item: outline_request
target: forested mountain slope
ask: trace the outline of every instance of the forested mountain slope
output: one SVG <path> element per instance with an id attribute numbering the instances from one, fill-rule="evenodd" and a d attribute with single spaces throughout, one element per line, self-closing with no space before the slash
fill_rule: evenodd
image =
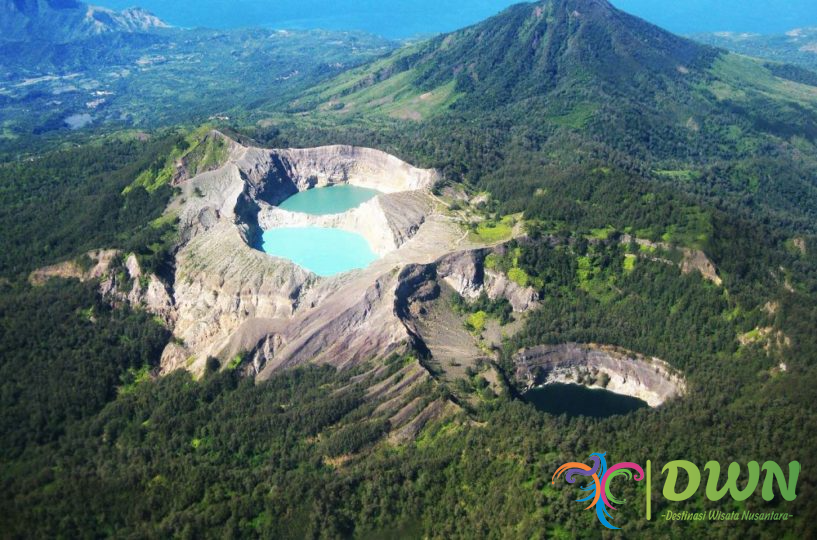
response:
<path id="1" fill-rule="evenodd" d="M 540 163 L 583 164 L 596 160 L 659 180 L 731 208 L 763 213 L 803 229 L 813 230 L 817 213 L 816 142 L 817 130 L 817 83 L 793 69 L 782 69 L 680 38 L 614 8 L 604 0 L 557 0 L 515 6 L 485 22 L 394 53 L 391 57 L 351 71 L 289 103 L 292 111 L 311 111 L 318 122 L 331 115 L 340 123 L 359 121 L 365 126 L 375 121 L 387 124 L 394 119 L 415 120 L 409 145 L 424 146 L 419 154 L 435 153 L 435 164 L 483 181 L 485 186 L 501 191 L 508 182 L 518 182 Z M 514 178 L 496 178 L 505 167 L 514 169 Z M 479 158 L 462 156 L 463 151 L 480 152 Z M 448 144 L 437 130 L 445 130 L 452 141 Z M 466 172 L 461 164 L 466 158 L 470 165 Z M 517 208 L 528 204 L 520 198 Z"/>

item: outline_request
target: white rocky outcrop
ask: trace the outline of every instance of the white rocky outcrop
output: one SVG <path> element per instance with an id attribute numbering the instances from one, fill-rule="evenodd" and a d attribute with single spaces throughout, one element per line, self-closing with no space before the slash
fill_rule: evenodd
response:
<path id="1" fill-rule="evenodd" d="M 109 272 L 112 262 L 120 253 L 116 250 L 108 249 L 106 250 L 92 250 L 83 255 L 90 264 L 88 268 L 84 268 L 78 260 L 66 261 L 38 269 L 32 272 L 29 277 L 29 281 L 34 285 L 41 285 L 50 279 L 55 278 L 72 278 L 84 281 L 101 278 Z"/>
<path id="2" fill-rule="evenodd" d="M 135 254 L 130 253 L 124 263 L 126 273 L 132 282 L 130 291 L 126 293 L 116 291 L 114 276 L 110 276 L 101 285 L 103 292 L 108 288 L 115 297 L 128 301 L 133 306 L 140 306 L 163 319 L 166 324 L 171 325 L 174 317 L 173 302 L 165 284 L 154 274 L 144 274 Z"/>
<path id="3" fill-rule="evenodd" d="M 480 249 L 454 253 L 440 260 L 437 271 L 444 281 L 462 296 L 469 299 L 477 298 L 484 291 L 491 300 L 506 298 L 510 303 L 515 312 L 525 312 L 538 306 L 539 296 L 537 291 L 531 287 L 524 287 L 511 280 L 504 273 L 485 268 L 485 259 L 488 254 L 502 248 Z"/>
<path id="4" fill-rule="evenodd" d="M 514 312 L 525 312 L 539 306 L 539 294 L 533 287 L 523 287 L 508 278 L 506 274 L 487 269 L 485 271 L 485 287 L 489 298 L 493 300 L 500 298 L 506 298 L 510 303 Z"/>
<path id="5" fill-rule="evenodd" d="M 84 282 L 92 280 L 100 280 L 99 292 L 113 303 L 128 302 L 131 306 L 144 309 L 158 316 L 168 325 L 172 324 L 175 315 L 173 301 L 164 282 L 154 274 L 144 274 L 136 256 L 129 253 L 121 267 L 118 261 L 122 253 L 117 250 L 93 250 L 84 254 L 85 262 L 90 264 L 85 268 L 76 260 L 63 262 L 36 270 L 28 278 L 33 285 L 41 285 L 51 278 L 71 278 Z M 117 274 L 120 270 L 124 270 L 126 281 L 122 284 Z"/>
<path id="6" fill-rule="evenodd" d="M 667 243 L 661 242 L 654 242 L 649 240 L 633 237 L 624 233 L 619 240 L 623 244 L 628 244 L 633 242 L 638 246 L 649 249 L 647 254 L 639 254 L 652 260 L 669 264 L 674 264 L 673 262 L 666 259 L 649 255 L 649 251 L 660 250 L 667 252 L 678 250 L 681 256 L 681 260 L 678 266 L 682 273 L 687 274 L 694 272 L 699 272 L 703 278 L 713 283 L 718 286 L 722 286 L 722 280 L 715 265 L 702 250 L 695 249 L 684 247 L 677 247 Z"/>

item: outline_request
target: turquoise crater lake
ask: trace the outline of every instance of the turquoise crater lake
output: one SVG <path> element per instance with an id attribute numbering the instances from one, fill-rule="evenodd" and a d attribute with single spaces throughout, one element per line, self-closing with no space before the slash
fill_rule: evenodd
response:
<path id="1" fill-rule="evenodd" d="M 368 243 L 361 235 L 339 229 L 318 227 L 274 228 L 264 232 L 262 238 L 262 248 L 267 254 L 288 259 L 296 264 L 321 276 L 329 276 L 355 269 L 365 268 L 378 257 L 371 249 Z"/>
<path id="2" fill-rule="evenodd" d="M 282 202 L 279 207 L 284 210 L 315 215 L 324 215 L 342 213 L 357 207 L 381 193 L 377 190 L 344 184 L 340 185 L 321 188 L 315 188 L 300 192 Z"/>
<path id="3" fill-rule="evenodd" d="M 286 259 L 320 276 L 329 276 L 352 270 L 365 268 L 378 258 L 363 235 L 335 228 L 313 226 L 309 227 L 281 227 L 268 230 L 263 233 L 261 249 L 267 254 Z M 377 190 L 348 185 L 340 185 L 329 187 L 311 189 L 297 193 L 280 204 L 279 208 L 289 211 L 314 215 L 326 215 L 342 213 L 357 207 L 379 194 Z"/>

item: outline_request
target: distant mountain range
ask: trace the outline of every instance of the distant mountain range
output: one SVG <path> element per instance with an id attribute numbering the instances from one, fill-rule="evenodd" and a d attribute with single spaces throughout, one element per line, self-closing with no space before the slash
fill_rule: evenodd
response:
<path id="1" fill-rule="evenodd" d="M 116 11 L 71 0 L 3 0 L 0 4 L 0 41 L 40 41 L 60 43 L 116 32 L 147 32 L 162 28 L 168 28 L 167 24 L 146 10 L 135 8 Z"/>
<path id="2" fill-rule="evenodd" d="M 781 34 L 764 34 L 737 32 L 721 32 L 692 35 L 695 40 L 727 49 L 744 54 L 768 59 L 780 62 L 790 62 L 812 69 L 817 69 L 817 27 L 811 28 L 797 28 Z"/>

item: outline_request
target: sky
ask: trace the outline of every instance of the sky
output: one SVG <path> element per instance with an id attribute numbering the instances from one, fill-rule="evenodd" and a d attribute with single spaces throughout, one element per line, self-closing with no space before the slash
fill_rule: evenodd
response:
<path id="1" fill-rule="evenodd" d="M 137 5 L 151 11 L 170 24 L 183 27 L 202 26 L 217 28 L 256 26 L 297 29 L 316 28 L 339 30 L 362 30 L 396 39 L 449 31 L 480 21 L 517 2 L 510 0 L 203 0 L 85 0 L 90 3 L 120 9 Z M 616 6 L 676 33 L 687 34 L 703 32 L 732 31 L 762 33 L 781 33 L 796 27 L 817 26 L 817 0 L 611 0 Z"/>

